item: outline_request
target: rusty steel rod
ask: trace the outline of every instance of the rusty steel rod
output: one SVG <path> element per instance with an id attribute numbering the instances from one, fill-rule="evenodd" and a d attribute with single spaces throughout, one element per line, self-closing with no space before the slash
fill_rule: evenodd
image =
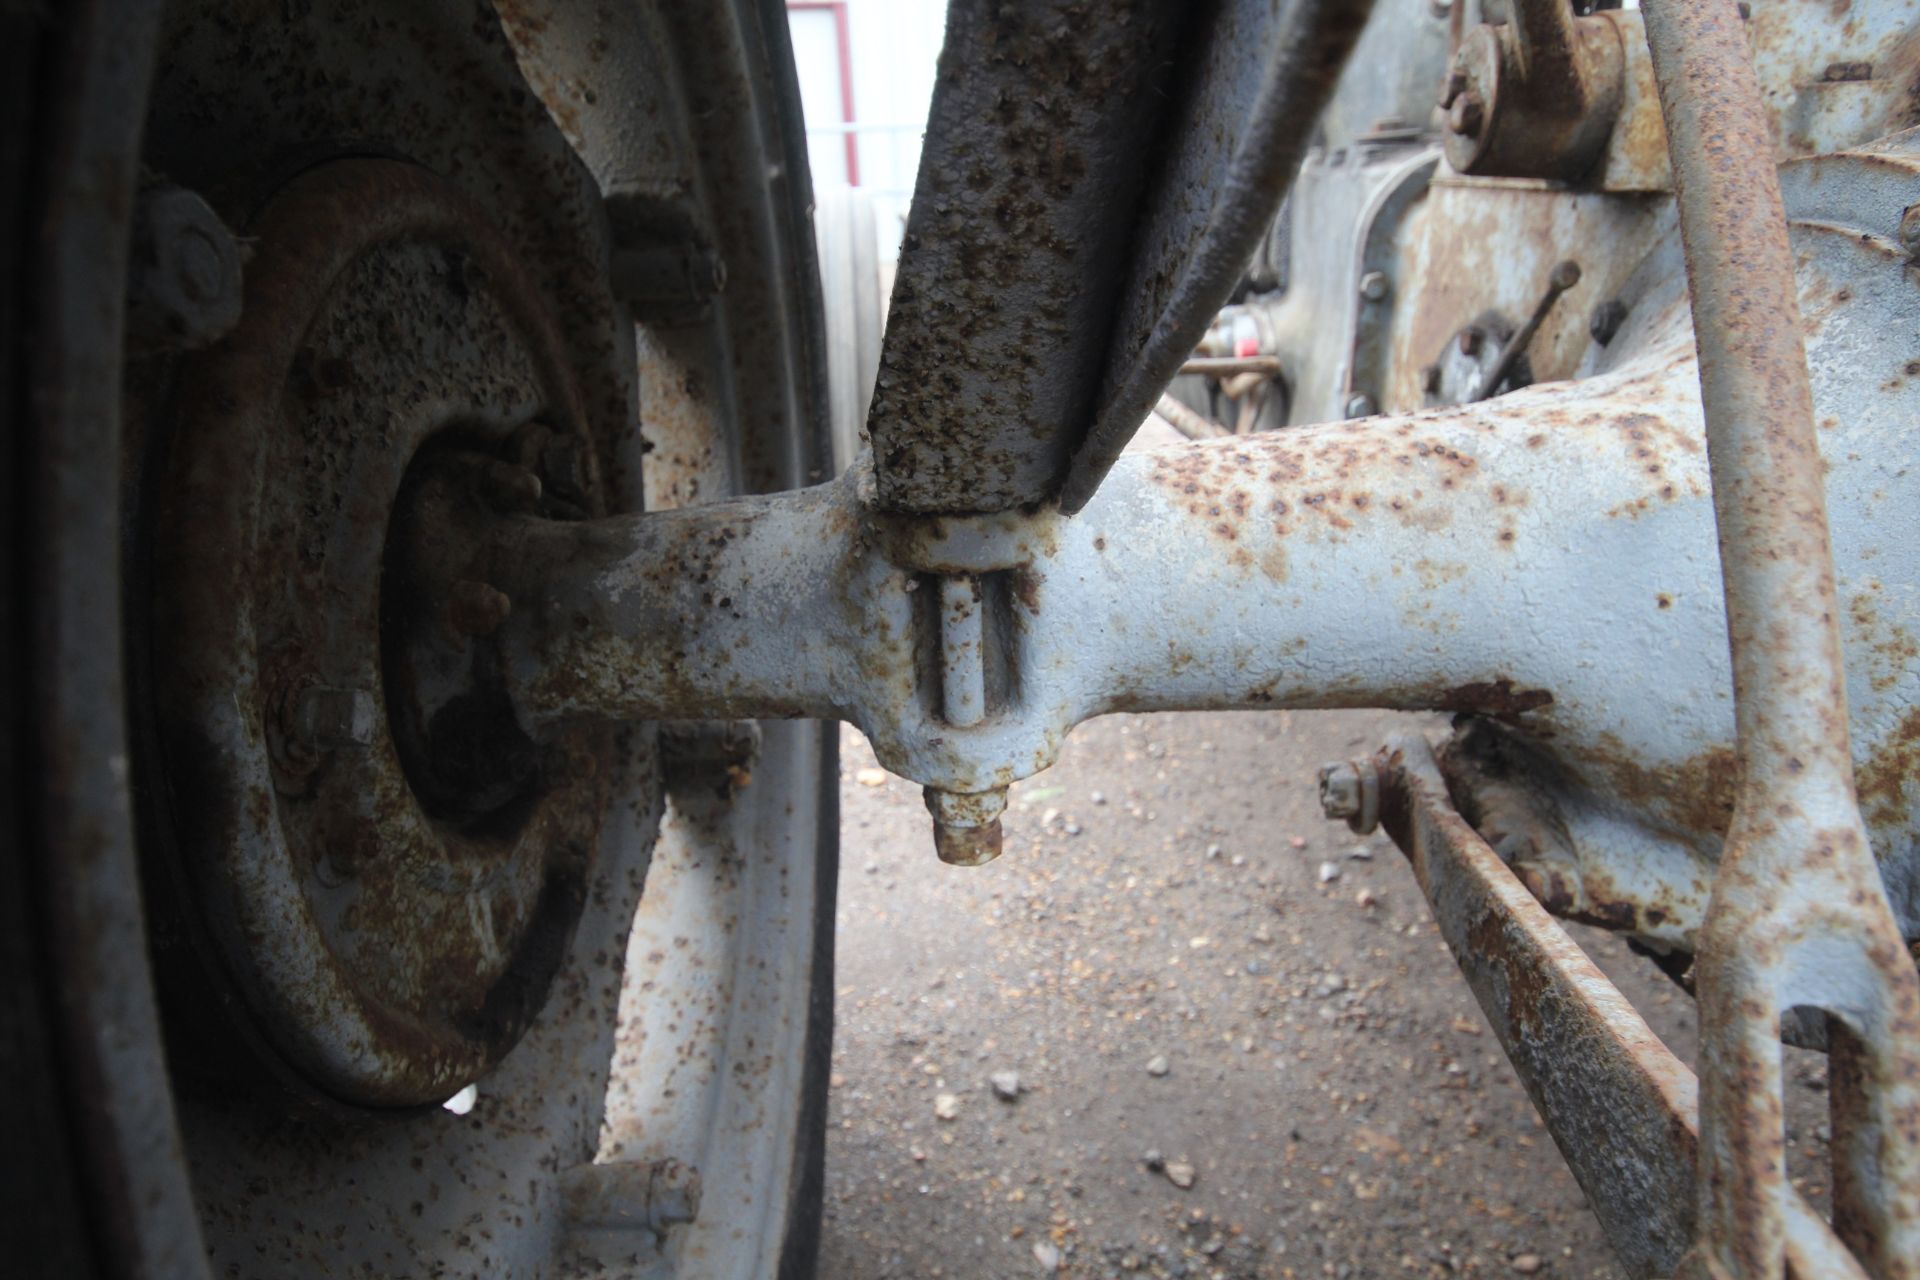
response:
<path id="1" fill-rule="evenodd" d="M 1219 378 L 1226 378 L 1250 372 L 1268 378 L 1279 377 L 1284 372 L 1280 358 L 1271 354 L 1250 356 L 1191 356 L 1180 366 L 1178 373 L 1182 375 L 1198 375 Z"/>
<path id="2" fill-rule="evenodd" d="M 1444 938 L 1510 1061 L 1589 1199 L 1622 1268 L 1635 1280 L 1673 1275 L 1694 1230 L 1696 1208 L 1687 1192 L 1699 1141 L 1698 1082 L 1621 993 L 1453 806 L 1448 786 L 1425 737 L 1395 734 L 1367 765 L 1379 780 L 1380 821 L 1407 857 Z M 1786 1256 L 1794 1276 L 1808 1280 L 1864 1280 L 1865 1274 L 1812 1206 L 1790 1189 L 1784 1197 Z"/>
<path id="3" fill-rule="evenodd" d="M 1230 430 L 1206 416 L 1192 409 L 1168 393 L 1162 393 L 1153 410 L 1189 440 L 1209 439 L 1233 434 Z"/>
<path id="4" fill-rule="evenodd" d="M 1888 906 L 1856 803 L 1822 460 L 1815 431 L 1793 261 L 1767 124 L 1740 14 L 1732 0 L 1664 0 L 1646 7 L 1646 26 L 1668 138 L 1692 303 L 1736 697 L 1738 796 L 1699 945 L 1702 1090 L 1699 1237 L 1686 1274 L 1758 1278 L 1784 1273 L 1787 1226 L 1779 1035 L 1782 1013 L 1793 1006 L 1819 1007 L 1836 1023 L 1845 1058 L 1834 1072 L 1835 1225 L 1871 1272 L 1883 1278 L 1920 1276 L 1920 988 Z"/>

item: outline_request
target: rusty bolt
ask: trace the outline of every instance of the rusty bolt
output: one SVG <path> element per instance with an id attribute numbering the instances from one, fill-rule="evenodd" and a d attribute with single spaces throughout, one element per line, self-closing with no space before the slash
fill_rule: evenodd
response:
<path id="1" fill-rule="evenodd" d="M 1385 298 L 1389 290 L 1389 282 L 1385 272 L 1373 270 L 1362 274 L 1359 283 L 1359 293 L 1363 299 L 1376 302 Z"/>
<path id="2" fill-rule="evenodd" d="M 1368 835 L 1378 826 L 1379 784 L 1378 773 L 1370 759 L 1358 760 L 1332 762 L 1322 766 L 1319 775 L 1319 794 L 1323 812 L 1328 819 L 1345 819 L 1355 834 Z"/>
<path id="3" fill-rule="evenodd" d="M 1478 95 L 1468 89 L 1453 98 L 1448 115 L 1448 126 L 1451 132 L 1467 137 L 1478 137 L 1484 122 L 1484 105 Z"/>
<path id="4" fill-rule="evenodd" d="M 638 1230 L 661 1233 L 673 1226 L 696 1221 L 703 1188 L 698 1170 L 683 1161 L 670 1158 L 649 1162 L 616 1162 L 587 1164 L 568 1171 L 562 1176 L 562 1198 L 569 1226 L 574 1231 L 615 1233 Z"/>
<path id="5" fill-rule="evenodd" d="M 541 452 L 541 472 L 546 488 L 560 498 L 578 505 L 585 505 L 589 486 L 589 461 L 585 444 L 579 437 L 569 434 L 557 434 L 547 441 Z"/>
<path id="6" fill-rule="evenodd" d="M 473 637 L 493 635 L 512 613 L 512 601 L 505 593 L 488 583 L 470 579 L 462 579 L 454 582 L 450 588 L 446 610 L 447 625 L 457 634 Z"/>
<path id="7" fill-rule="evenodd" d="M 211 207 L 197 194 L 176 186 L 156 186 L 142 193 L 133 220 L 133 247 L 127 309 L 127 342 L 136 353 L 197 349 L 217 341 L 239 321 L 242 305 L 242 256 L 240 246 Z"/>
<path id="8" fill-rule="evenodd" d="M 982 792 L 962 793 L 927 787 L 924 791 L 924 800 L 932 816 L 936 853 L 942 862 L 960 866 L 982 865 L 997 858 L 1002 851 L 1001 817 L 1007 805 L 1007 790 L 1003 787 Z"/>
<path id="9" fill-rule="evenodd" d="M 1605 346 L 1609 344 L 1623 323 L 1629 308 L 1620 299 L 1610 299 L 1597 306 L 1590 317 L 1589 331 L 1592 338 L 1598 345 Z"/>
<path id="10" fill-rule="evenodd" d="M 378 708 L 371 694 L 361 689 L 346 689 L 315 685 L 303 689 L 293 702 L 289 735 L 311 751 L 327 752 L 345 748 L 366 746 L 372 742 L 378 722 Z"/>
<path id="11" fill-rule="evenodd" d="M 1373 397 L 1365 393 L 1356 393 L 1349 398 L 1344 407 L 1347 419 L 1356 419 L 1371 416 L 1377 412 L 1377 405 Z"/>
<path id="12" fill-rule="evenodd" d="M 1920 201 L 1908 206 L 1904 209 L 1898 232 L 1899 241 L 1912 260 L 1920 264 Z"/>
<path id="13" fill-rule="evenodd" d="M 1551 270 L 1549 280 L 1550 287 L 1557 292 L 1564 292 L 1578 284 L 1582 276 L 1582 271 L 1577 262 L 1569 259 L 1558 262 Z"/>

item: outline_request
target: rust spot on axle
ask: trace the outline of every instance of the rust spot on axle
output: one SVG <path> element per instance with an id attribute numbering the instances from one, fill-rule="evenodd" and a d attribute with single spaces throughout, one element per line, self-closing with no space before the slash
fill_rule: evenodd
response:
<path id="1" fill-rule="evenodd" d="M 1527 712 L 1551 705 L 1555 699 L 1548 690 L 1518 688 L 1511 678 L 1501 677 L 1492 681 L 1469 682 L 1444 692 L 1434 704 L 1437 708 L 1453 711 L 1482 713 L 1501 720 L 1512 721 Z"/>

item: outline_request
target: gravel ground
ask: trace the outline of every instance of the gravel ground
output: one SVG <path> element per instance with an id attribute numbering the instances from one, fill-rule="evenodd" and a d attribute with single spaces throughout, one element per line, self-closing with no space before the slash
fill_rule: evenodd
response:
<path id="1" fill-rule="evenodd" d="M 1056 768 L 1015 788 L 1002 860 L 981 869 L 946 868 L 934 859 L 918 788 L 880 771 L 859 734 L 845 730 L 836 1030 L 822 1277 L 830 1279 L 1150 1276 L 1242 1278 L 1487 1275 L 1618 1277 L 1596 1224 L 1447 954 L 1403 858 L 1383 835 L 1362 841 L 1319 815 L 1313 782 L 1319 761 L 1370 749 L 1406 717 L 1364 712 L 1109 717 L 1077 730 Z M 1694 1052 L 1690 1000 L 1611 936 L 1583 929 L 1576 934 L 1683 1058 Z M 1789 1053 L 1790 1135 L 1802 1187 L 1822 1205 L 1823 1059 Z"/>

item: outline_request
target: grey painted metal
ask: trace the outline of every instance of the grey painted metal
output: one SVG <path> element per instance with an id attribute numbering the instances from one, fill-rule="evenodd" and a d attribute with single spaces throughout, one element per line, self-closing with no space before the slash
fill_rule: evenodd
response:
<path id="1" fill-rule="evenodd" d="M 1871 1273 L 1886 1278 L 1920 1275 L 1920 983 L 1882 889 L 1856 799 L 1834 561 L 1828 537 L 1825 481 L 1782 201 L 1742 19 L 1732 0 L 1665 1 L 1646 10 L 1646 25 L 1665 116 L 1692 302 L 1736 696 L 1739 788 L 1699 945 L 1703 1129 L 1698 1175 L 1702 1235 L 1689 1274 L 1757 1278 L 1783 1274 L 1787 1232 L 1780 1030 L 1784 1011 L 1800 1005 L 1825 1010 L 1843 1063 L 1834 1083 L 1835 1222 Z"/>
<path id="2" fill-rule="evenodd" d="M 1459 0 L 1458 4 L 1437 4 L 1432 0 L 1375 0 L 1374 15 L 1356 45 L 1330 102 L 1321 116 L 1315 148 L 1335 152 L 1358 145 L 1376 145 L 1387 136 L 1397 134 L 1404 140 L 1428 132 L 1447 58 L 1455 7 L 1465 11 L 1475 9 L 1474 0 Z"/>
<path id="3" fill-rule="evenodd" d="M 1295 247 L 1289 284 L 1284 293 L 1261 295 L 1224 310 L 1204 345 L 1210 356 L 1230 356 L 1233 336 L 1251 336 L 1288 385 L 1287 421 L 1301 424 L 1334 421 L 1354 415 L 1349 408 L 1355 396 L 1367 396 L 1373 407 L 1399 407 L 1387 395 L 1395 322 L 1425 285 L 1403 266 L 1403 243 L 1439 160 L 1438 149 L 1417 136 L 1309 154 L 1290 193 L 1286 233 Z M 1367 299 L 1358 282 L 1378 271 L 1387 287 L 1379 299 Z"/>
<path id="4" fill-rule="evenodd" d="M 952 725 L 963 728 L 979 723 L 987 713 L 987 684 L 984 612 L 980 581 L 969 575 L 941 577 L 938 584 L 942 652 L 941 683 L 944 718 Z"/>
<path id="5" fill-rule="evenodd" d="M 816 876 L 837 822 L 834 778 L 823 773 L 836 730 L 817 722 L 757 725 L 750 753 L 664 755 L 672 747 L 685 752 L 684 734 L 662 735 L 668 797 L 637 913 L 611 945 L 621 957 L 617 1026 L 598 1137 L 569 1157 L 594 1161 L 569 1172 L 569 1185 L 594 1188 L 594 1218 L 568 1212 L 561 1252 L 583 1274 L 613 1274 L 655 1280 L 671 1277 L 775 1276 L 790 1246 L 787 1233 L 813 1226 L 793 1219 L 796 1194 L 809 1171 L 793 1154 L 807 1119 L 805 1073 L 825 1065 L 809 1061 L 809 1003 L 820 955 L 817 932 L 833 881 Z M 624 1211 L 645 1225 L 622 1231 L 605 1218 Z M 648 1200 L 631 1196 L 643 1175 Z M 568 1081 L 563 1067 L 548 1085 Z"/>
<path id="6" fill-rule="evenodd" d="M 1309 153 L 1274 236 L 1292 247 L 1268 252 L 1292 263 L 1288 289 L 1250 297 L 1228 310 L 1262 338 L 1260 350 L 1283 358 L 1290 423 L 1339 420 L 1359 395 L 1389 412 L 1458 401 L 1484 367 L 1464 359 L 1449 346 L 1454 335 L 1475 324 L 1502 338 L 1523 323 L 1553 262 L 1571 258 L 1587 273 L 1529 350 L 1535 381 L 1571 375 L 1587 349 L 1587 324 L 1649 244 L 1651 215 L 1665 203 L 1648 197 L 1670 189 L 1664 127 L 1639 11 L 1604 11 L 1593 18 L 1616 25 L 1626 59 L 1620 116 L 1607 138 L 1607 153 L 1577 188 L 1463 177 L 1444 166 L 1400 207 L 1373 203 L 1376 189 L 1401 178 L 1394 161 L 1414 148 L 1436 145 L 1444 130 L 1426 111 L 1446 80 L 1445 26 L 1418 0 L 1382 2 L 1323 118 L 1324 142 Z M 1920 72 L 1920 46 L 1910 39 L 1920 8 L 1910 0 L 1836 10 L 1813 3 L 1759 5 L 1747 26 L 1779 159 L 1857 147 L 1919 121 L 1909 89 Z M 1356 302 L 1352 289 L 1360 274 L 1378 269 L 1393 288 L 1381 303 Z M 1426 85 L 1419 111 L 1393 107 L 1403 79 Z M 1866 80 L 1828 80 L 1827 64 L 1868 69 Z M 1368 124 L 1397 109 L 1405 127 L 1372 129 Z M 1465 4 L 1463 33 L 1478 19 L 1477 7 Z"/>
<path id="7" fill-rule="evenodd" d="M 984 797 L 1049 763 L 1073 723 L 1112 710 L 1381 705 L 1478 711 L 1496 718 L 1550 777 L 1555 820 L 1574 906 L 1625 903 L 1625 928 L 1685 951 L 1701 921 L 1726 814 L 1715 801 L 1734 734 L 1714 524 L 1678 245 L 1667 239 L 1648 258 L 1606 362 L 1580 382 L 1537 386 L 1474 406 L 1130 455 L 1083 513 L 913 520 L 875 511 L 858 475 L 802 494 L 574 527 L 517 521 L 486 531 L 516 605 L 507 642 L 521 654 L 515 698 L 529 719 L 582 715 L 837 715 L 859 724 L 890 769 L 940 790 Z M 1857 760 L 1878 777 L 1906 778 L 1901 725 L 1920 673 L 1885 628 L 1920 624 L 1907 566 L 1920 562 L 1920 531 L 1889 517 L 1907 498 L 1910 423 L 1920 397 L 1898 344 L 1858 344 L 1859 333 L 1911 333 L 1918 307 L 1892 240 L 1812 221 L 1796 229 L 1830 474 L 1840 580 L 1847 598 L 1879 603 L 1845 613 Z M 988 629 L 1006 637 L 1007 693 L 979 724 L 957 729 L 940 713 L 929 588 L 960 575 L 998 578 L 1007 590 L 984 595 Z M 1899 780 L 1869 819 L 1906 931 L 1920 936 L 1914 833 L 1920 790 Z"/>

